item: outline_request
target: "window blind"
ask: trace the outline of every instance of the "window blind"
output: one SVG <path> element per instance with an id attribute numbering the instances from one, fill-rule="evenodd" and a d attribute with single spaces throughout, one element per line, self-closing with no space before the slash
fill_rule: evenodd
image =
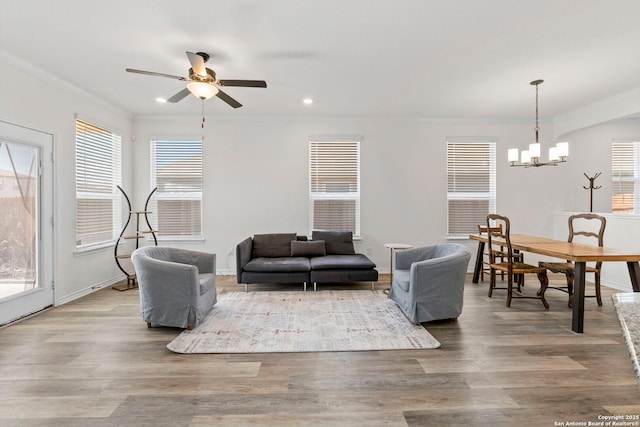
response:
<path id="1" fill-rule="evenodd" d="M 456 141 L 448 140 L 447 145 L 447 185 L 448 233 L 449 237 L 465 237 L 469 234 L 476 233 L 478 224 L 485 224 L 487 214 L 495 212 L 496 188 L 495 141 Z"/>
<path id="2" fill-rule="evenodd" d="M 309 163 L 310 215 L 310 223 L 313 230 L 323 230 L 352 231 L 355 237 L 360 235 L 360 140 L 338 140 L 334 141 L 320 140 L 310 140 L 309 145 Z"/>
<path id="3" fill-rule="evenodd" d="M 631 214 L 639 212 L 637 204 L 636 205 L 640 176 L 639 171 L 640 167 L 639 162 L 640 142 L 626 141 L 623 142 L 613 141 L 612 146 L 612 207 L 612 213 L 627 213 Z"/>
<path id="4" fill-rule="evenodd" d="M 76 246 L 82 246 L 112 241 L 119 235 L 122 226 L 121 197 L 116 186 L 121 184 L 121 137 L 110 131 L 84 121 L 76 119 Z"/>
<path id="5" fill-rule="evenodd" d="M 157 187 L 158 189 L 151 201 L 152 219 L 155 223 L 159 236 L 170 237 L 202 237 L 202 185 L 203 181 L 202 140 L 152 140 L 151 145 L 151 182 L 152 188 Z"/>

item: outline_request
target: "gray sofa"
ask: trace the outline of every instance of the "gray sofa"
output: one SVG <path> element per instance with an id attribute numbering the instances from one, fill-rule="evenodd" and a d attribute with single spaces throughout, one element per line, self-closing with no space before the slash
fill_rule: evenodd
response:
<path id="1" fill-rule="evenodd" d="M 143 319 L 150 328 L 152 324 L 158 325 L 191 329 L 199 324 L 211 310 L 217 301 L 216 282 L 216 254 L 175 248 L 152 246 L 146 246 L 136 249 L 131 256 L 134 265 L 139 285 L 141 313 Z"/>
<path id="2" fill-rule="evenodd" d="M 351 232 L 325 231 L 313 231 L 311 241 L 305 236 L 298 236 L 294 233 L 257 234 L 242 241 L 236 247 L 237 282 L 245 285 L 245 292 L 248 288 L 248 284 L 264 283 L 273 284 L 284 284 L 301 283 L 305 291 L 308 284 L 313 283 L 314 290 L 317 290 L 317 284 L 366 281 L 372 282 L 372 289 L 379 276 L 374 263 L 364 255 L 355 253 Z"/>

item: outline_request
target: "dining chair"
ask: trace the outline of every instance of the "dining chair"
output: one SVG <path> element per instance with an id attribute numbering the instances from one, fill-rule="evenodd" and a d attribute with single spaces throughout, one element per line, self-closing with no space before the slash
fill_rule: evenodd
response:
<path id="1" fill-rule="evenodd" d="M 524 263 L 519 261 L 518 254 L 514 253 L 510 238 L 510 221 L 508 217 L 496 214 L 487 215 L 487 227 L 501 227 L 501 231 L 494 231 L 488 232 L 488 247 L 490 263 L 490 284 L 488 296 L 491 297 L 494 290 L 499 289 L 507 289 L 507 299 L 506 306 L 510 307 L 513 298 L 517 298 L 540 299 L 545 308 L 548 309 L 549 305 L 544 296 L 548 283 L 547 270 L 541 267 Z M 534 296 L 526 295 L 522 293 L 520 282 L 516 282 L 516 288 L 514 291 L 514 275 L 521 276 L 527 274 L 536 274 L 540 283 L 540 287 Z M 500 272 L 506 274 L 507 288 L 496 286 L 496 272 Z M 506 259 L 502 262 L 498 256 L 506 253 Z"/>
<path id="2" fill-rule="evenodd" d="M 487 235 L 489 231 L 502 233 L 502 223 L 497 226 L 492 226 L 482 225 L 478 224 L 478 233 L 480 236 Z M 490 271 L 488 259 L 489 255 L 488 250 L 483 253 L 482 267 L 480 271 L 480 280 L 484 282 L 484 273 Z M 513 257 L 516 257 L 518 262 L 524 262 L 523 253 L 515 252 Z M 496 257 L 502 261 L 506 260 L 506 254 L 500 254 L 496 253 Z M 504 280 L 504 274 L 505 273 L 501 272 L 501 279 Z M 501 249 L 504 253 L 504 249 L 502 246 Z M 485 256 L 487 257 L 487 261 L 485 261 Z"/>
<path id="3" fill-rule="evenodd" d="M 592 240 L 597 238 L 598 246 L 603 247 L 603 238 L 606 225 L 606 218 L 596 214 L 590 213 L 579 214 L 571 215 L 568 220 L 569 232 L 568 243 L 573 242 L 575 236 L 584 236 Z M 544 268 L 554 273 L 561 273 L 565 275 L 566 279 L 566 286 L 548 286 L 548 288 L 559 290 L 569 294 L 568 302 L 568 306 L 572 308 L 573 296 L 573 292 L 574 272 L 575 266 L 573 262 L 567 260 L 566 262 L 549 262 L 539 261 L 539 267 Z M 602 306 L 601 289 L 600 284 L 601 270 L 602 262 L 598 262 L 594 265 L 586 265 L 586 273 L 594 273 L 595 279 L 595 295 L 585 295 L 585 297 L 596 298 L 598 306 Z M 592 230 L 598 229 L 597 233 Z"/>

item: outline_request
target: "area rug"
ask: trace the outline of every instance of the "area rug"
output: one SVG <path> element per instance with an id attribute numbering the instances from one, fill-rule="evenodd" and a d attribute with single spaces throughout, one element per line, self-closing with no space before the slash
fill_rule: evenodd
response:
<path id="1" fill-rule="evenodd" d="M 203 322 L 191 331 L 186 330 L 166 346 L 169 350 L 179 353 L 256 353 L 279 352 L 323 352 L 436 348 L 441 345 L 427 330 L 408 321 L 394 302 L 381 291 L 326 290 L 315 292 L 280 292 L 276 291 L 250 292 L 230 292 L 219 295 L 217 303 Z"/>

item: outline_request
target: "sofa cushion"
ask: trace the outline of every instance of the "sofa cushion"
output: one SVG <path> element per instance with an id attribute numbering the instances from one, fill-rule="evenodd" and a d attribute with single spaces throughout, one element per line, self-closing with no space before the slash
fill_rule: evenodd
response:
<path id="1" fill-rule="evenodd" d="M 310 263 L 308 258 L 302 257 L 263 257 L 255 258 L 246 263 L 243 270 L 250 272 L 271 272 L 275 273 L 280 272 L 306 272 L 310 271 Z"/>
<path id="2" fill-rule="evenodd" d="M 254 235 L 253 239 L 252 258 L 267 257 L 286 257 L 290 256 L 290 242 L 296 239 L 296 233 L 274 233 L 272 234 L 258 234 Z"/>
<path id="3" fill-rule="evenodd" d="M 297 241 L 293 240 L 295 241 L 291 241 L 291 250 L 290 255 L 293 257 L 311 257 L 324 256 L 326 255 L 325 246 L 325 242 L 321 240 L 313 241 Z"/>
<path id="4" fill-rule="evenodd" d="M 367 257 L 361 254 L 355 254 L 353 255 L 329 255 L 322 257 L 311 258 L 310 261 L 311 269 L 314 270 L 349 269 L 372 269 L 377 266 Z"/>
<path id="5" fill-rule="evenodd" d="M 312 231 L 312 240 L 324 240 L 325 242 L 326 251 L 327 255 L 351 255 L 355 254 L 352 237 L 352 232 L 348 231 Z"/>

